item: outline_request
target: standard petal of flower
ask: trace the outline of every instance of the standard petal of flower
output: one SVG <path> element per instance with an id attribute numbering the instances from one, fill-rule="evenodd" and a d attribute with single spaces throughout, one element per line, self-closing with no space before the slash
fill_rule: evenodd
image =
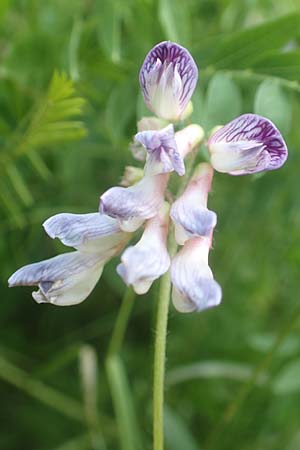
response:
<path id="1" fill-rule="evenodd" d="M 168 174 L 162 174 L 153 176 L 146 176 L 136 184 L 127 188 L 121 187 L 114 187 L 105 192 L 100 199 L 100 213 L 105 214 L 111 217 L 116 218 L 120 221 L 120 227 L 126 231 L 134 231 L 146 220 L 156 215 L 164 201 L 164 193 L 168 180 Z"/>
<path id="2" fill-rule="evenodd" d="M 132 285 L 137 294 L 144 294 L 149 290 L 153 282 L 167 271 L 170 265 L 170 258 L 166 246 L 166 241 L 168 229 L 168 214 L 169 208 L 164 206 L 157 216 L 147 221 L 145 229 L 141 239 L 137 244 L 126 249 L 121 258 L 121 264 L 117 267 L 117 271 L 127 285 Z"/>
<path id="3" fill-rule="evenodd" d="M 198 69 L 190 53 L 184 48 L 173 42 L 166 41 L 158 44 L 148 53 L 142 66 L 139 77 L 140 84 L 145 101 L 149 109 L 155 113 L 158 117 L 168 120 L 178 120 L 187 106 L 196 86 L 198 77 Z"/>
<path id="4" fill-rule="evenodd" d="M 175 308 L 181 312 L 186 312 L 201 311 L 219 305 L 221 301 L 222 293 L 221 289 L 218 283 L 214 280 L 212 272 L 208 264 L 208 254 L 210 246 L 211 238 L 194 238 L 186 242 L 184 246 L 172 260 L 171 269 L 171 279 L 173 284 L 172 295 L 172 300 Z"/>
<path id="5" fill-rule="evenodd" d="M 232 175 L 241 175 L 277 169 L 283 165 L 287 159 L 288 153 L 286 144 L 278 129 L 269 119 L 253 114 L 245 114 L 237 118 L 218 130 L 209 138 L 208 145 L 211 157 L 211 163 L 217 171 L 228 173 Z"/>
<path id="6" fill-rule="evenodd" d="M 208 164 L 202 163 L 196 169 L 187 187 L 181 196 L 173 203 L 170 214 L 172 219 L 175 224 L 175 236 L 178 244 L 183 245 L 186 241 L 192 237 L 201 236 L 210 236 L 211 233 L 217 222 L 217 217 L 216 213 L 207 209 L 207 200 L 208 194 L 211 188 L 211 184 L 213 173 L 212 167 Z"/>
<path id="7" fill-rule="evenodd" d="M 128 239 L 128 235 L 122 231 L 117 220 L 105 215 L 100 215 L 99 213 L 81 214 L 61 213 L 49 218 L 44 222 L 43 226 L 48 235 L 52 238 L 59 238 L 64 245 L 73 247 L 83 252 L 97 253 L 101 255 L 103 259 L 107 259 L 111 257 L 121 249 Z"/>
<path id="8" fill-rule="evenodd" d="M 154 175 L 162 173 L 168 173 L 174 170 L 181 176 L 185 174 L 185 168 L 183 159 L 177 149 L 175 139 L 174 126 L 171 124 L 160 130 L 151 130 L 139 132 L 135 136 L 135 142 L 137 142 L 144 146 L 148 154 L 147 160 L 145 168 L 145 173 L 148 175 Z"/>
<path id="9" fill-rule="evenodd" d="M 32 293 L 33 298 L 39 303 L 51 303 L 60 306 L 65 306 L 74 305 L 80 303 L 87 298 L 100 278 L 103 269 L 104 261 L 99 255 L 85 253 L 84 254 L 77 251 L 56 256 L 47 260 L 22 267 L 11 276 L 8 281 L 9 287 L 20 286 L 38 286 L 39 290 Z"/>

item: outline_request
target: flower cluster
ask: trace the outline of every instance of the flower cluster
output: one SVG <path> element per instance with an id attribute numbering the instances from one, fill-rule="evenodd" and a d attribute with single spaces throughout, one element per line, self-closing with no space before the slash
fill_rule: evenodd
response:
<path id="1" fill-rule="evenodd" d="M 99 212 L 87 214 L 59 214 L 47 219 L 43 226 L 50 238 L 59 238 L 63 244 L 77 249 L 48 260 L 26 266 L 14 273 L 9 280 L 9 286 L 28 285 L 37 285 L 39 289 L 31 295 L 39 304 L 44 302 L 60 305 L 72 305 L 82 302 L 90 293 L 101 276 L 104 264 L 112 257 L 122 252 L 137 230 L 144 227 L 139 241 L 123 251 L 117 272 L 127 285 L 131 285 L 137 294 L 144 294 L 149 290 L 153 282 L 169 270 L 171 275 L 173 304 L 178 311 L 185 312 L 200 311 L 219 304 L 222 296 L 221 289 L 207 263 L 218 215 L 207 207 L 208 195 L 210 191 L 214 170 L 232 175 L 241 175 L 276 169 L 283 165 L 287 157 L 287 147 L 280 133 L 270 120 L 253 114 L 245 114 L 235 119 L 212 134 L 206 142 L 210 157 L 210 163 L 203 162 L 194 167 L 192 175 L 186 182 L 183 191 L 175 201 L 171 202 L 167 190 L 170 174 L 175 171 L 181 178 L 185 173 L 185 158 L 204 141 L 204 131 L 199 125 L 191 124 L 179 130 L 179 126 L 192 111 L 191 98 L 197 83 L 198 69 L 190 53 L 184 48 L 172 42 L 162 42 L 154 47 L 147 56 L 141 68 L 139 80 L 146 105 L 157 117 L 146 117 L 138 122 L 138 131 L 131 146 L 135 158 L 145 161 L 144 170 L 132 167 L 126 168 L 124 177 L 120 186 L 110 188 L 100 196 Z M 172 226 L 179 249 L 175 256 L 171 258 L 167 249 L 168 233 Z"/>

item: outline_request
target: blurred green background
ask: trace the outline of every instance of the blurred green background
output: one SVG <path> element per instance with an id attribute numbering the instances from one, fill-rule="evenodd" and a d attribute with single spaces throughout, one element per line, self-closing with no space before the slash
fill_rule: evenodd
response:
<path id="1" fill-rule="evenodd" d="M 289 160 L 281 170 L 254 177 L 233 177 L 215 174 L 210 207 L 218 213 L 218 224 L 210 262 L 216 278 L 224 288 L 222 306 L 202 314 L 182 315 L 171 309 L 168 342 L 166 402 L 166 450 L 298 450 L 300 446 L 300 300 L 299 296 L 300 238 L 299 170 L 300 164 L 300 1 L 254 0 L 72 0 L 0 0 L 0 224 L 1 228 L 0 255 L 1 264 L 0 345 L 0 450 L 134 450 L 151 449 L 151 410 L 154 325 L 157 285 L 146 296 L 136 299 L 121 355 L 105 370 L 106 353 L 114 322 L 125 289 L 115 271 L 117 259 L 108 264 L 96 289 L 84 303 L 70 309 L 34 304 L 29 288 L 8 289 L 6 280 L 18 267 L 63 252 L 63 246 L 45 236 L 40 223 L 56 212 L 96 212 L 100 193 L 119 182 L 125 164 L 134 163 L 127 146 L 136 129 L 136 121 L 145 111 L 139 92 L 138 71 L 145 55 L 154 44 L 165 39 L 174 40 L 190 49 L 200 68 L 198 88 L 194 96 L 193 120 L 209 129 L 214 125 L 224 123 L 241 113 L 253 111 L 271 118 L 280 128 L 289 146 Z"/>

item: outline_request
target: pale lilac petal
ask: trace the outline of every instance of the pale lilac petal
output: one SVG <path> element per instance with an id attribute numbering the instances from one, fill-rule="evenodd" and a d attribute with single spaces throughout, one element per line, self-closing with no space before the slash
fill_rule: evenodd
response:
<path id="1" fill-rule="evenodd" d="M 169 41 L 165 41 L 158 44 L 148 53 L 142 66 L 139 76 L 140 84 L 145 101 L 149 109 L 155 113 L 158 117 L 168 120 L 178 120 L 186 108 L 197 84 L 198 74 L 198 69 L 191 55 L 186 49 L 175 43 Z"/>
<path id="2" fill-rule="evenodd" d="M 87 298 L 100 278 L 103 269 L 104 261 L 99 255 L 85 253 L 84 254 L 77 251 L 56 256 L 47 260 L 22 267 L 11 276 L 8 281 L 9 287 L 20 286 L 38 286 L 40 290 L 32 293 L 33 298 L 39 303 L 50 303 L 61 306 L 74 305 L 80 303 Z"/>
<path id="3" fill-rule="evenodd" d="M 210 246 L 211 238 L 196 238 L 188 240 L 182 249 L 175 256 L 172 261 L 171 268 L 171 279 L 173 284 L 172 295 L 172 300 L 175 308 L 181 312 L 186 312 L 201 311 L 219 305 L 221 301 L 222 293 L 221 289 L 218 283 L 214 280 L 212 272 L 208 264 L 208 254 Z"/>
<path id="4" fill-rule="evenodd" d="M 253 114 L 244 114 L 229 123 L 214 133 L 210 138 L 208 142 L 208 146 L 211 156 L 211 163 L 216 170 L 234 175 L 241 175 L 278 169 L 284 164 L 288 156 L 288 152 L 286 144 L 279 131 L 269 119 Z"/>
<path id="5" fill-rule="evenodd" d="M 145 173 L 149 175 L 154 175 L 162 173 L 168 173 L 174 170 L 181 176 L 185 174 L 185 168 L 183 159 L 177 149 L 175 139 L 174 126 L 171 124 L 160 130 L 151 130 L 139 132 L 135 136 L 135 142 L 137 142 L 144 146 L 148 154 L 147 160 L 145 168 Z"/>
<path id="6" fill-rule="evenodd" d="M 121 230 L 119 223 L 117 220 L 105 215 L 100 215 L 99 213 L 79 214 L 61 213 L 47 219 L 43 225 L 46 232 L 52 238 L 59 238 L 64 245 L 73 247 L 83 252 L 88 252 L 101 254 L 103 259 L 108 259 L 120 251 L 128 240 L 129 236 Z"/>
<path id="7" fill-rule="evenodd" d="M 117 267 L 117 271 L 127 285 L 132 285 L 137 294 L 144 294 L 149 290 L 153 282 L 167 271 L 170 265 L 170 258 L 166 247 L 166 243 L 168 228 L 168 209 L 164 206 L 157 216 L 147 221 L 144 232 L 141 239 L 137 244 L 126 249 L 121 258 L 121 264 Z"/>
<path id="8" fill-rule="evenodd" d="M 203 140 L 205 134 L 203 128 L 196 124 L 192 124 L 175 133 L 175 140 L 177 147 L 178 151 L 183 159 L 200 144 Z"/>
<path id="9" fill-rule="evenodd" d="M 175 224 L 175 236 L 178 244 L 183 245 L 186 241 L 192 237 L 201 236 L 205 236 L 209 237 L 217 222 L 217 217 L 216 213 L 207 209 L 207 198 L 210 190 L 213 173 L 212 167 L 208 164 L 202 163 L 197 168 L 187 187 L 181 196 L 173 203 L 170 214 L 172 219 Z"/>
<path id="10" fill-rule="evenodd" d="M 168 174 L 162 174 L 153 176 L 146 176 L 136 184 L 127 188 L 121 187 L 114 187 L 105 192 L 100 199 L 100 212 L 110 216 L 119 220 L 121 228 L 127 231 L 133 231 L 139 227 L 144 221 L 156 215 L 164 201 L 164 193 L 168 180 Z"/>

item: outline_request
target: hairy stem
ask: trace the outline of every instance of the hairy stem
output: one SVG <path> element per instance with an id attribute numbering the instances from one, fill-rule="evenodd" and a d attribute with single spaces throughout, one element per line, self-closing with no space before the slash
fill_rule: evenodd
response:
<path id="1" fill-rule="evenodd" d="M 171 286 L 170 272 L 169 271 L 162 277 L 160 285 L 158 303 L 156 326 L 154 361 L 154 375 L 153 398 L 153 450 L 163 450 L 164 446 L 164 424 L 163 419 L 164 397 L 165 370 L 166 350 L 167 327 L 168 323 L 168 316 L 170 300 Z M 169 247 L 170 257 L 176 252 L 176 244 L 174 238 L 171 238 Z"/>

